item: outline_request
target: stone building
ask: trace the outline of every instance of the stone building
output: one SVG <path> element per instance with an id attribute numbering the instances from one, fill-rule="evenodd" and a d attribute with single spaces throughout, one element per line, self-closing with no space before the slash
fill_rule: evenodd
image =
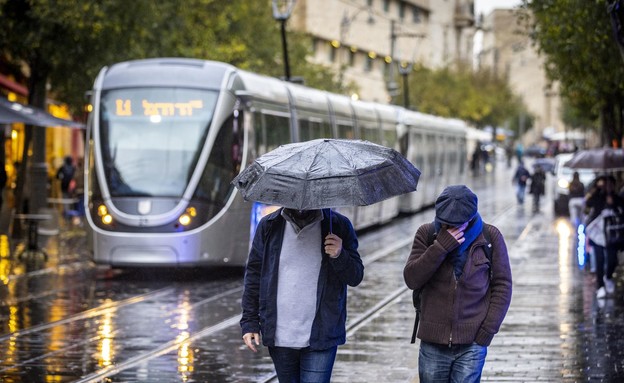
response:
<path id="1" fill-rule="evenodd" d="M 524 143 L 536 143 L 540 141 L 545 133 L 564 131 L 565 127 L 561 119 L 561 100 L 559 96 L 557 84 L 550 84 L 546 77 L 544 67 L 544 60 L 538 53 L 526 31 L 518 21 L 518 10 L 508 9 L 494 9 L 483 21 L 481 30 L 483 34 L 482 49 L 478 55 L 478 66 L 483 67 L 488 67 L 495 73 L 507 79 L 513 91 L 521 97 L 529 110 L 536 118 L 533 131 L 525 131 Z"/>
<path id="2" fill-rule="evenodd" d="M 392 97 L 397 95 L 402 75 L 408 75 L 411 64 L 417 62 L 432 68 L 452 65 L 460 61 L 470 62 L 472 57 L 474 28 L 474 1 L 457 0 L 298 0 L 289 21 L 289 27 L 309 33 L 314 39 L 312 61 L 331 67 L 345 83 L 354 83 L 359 90 L 353 97 L 369 101 L 390 102 Z"/>

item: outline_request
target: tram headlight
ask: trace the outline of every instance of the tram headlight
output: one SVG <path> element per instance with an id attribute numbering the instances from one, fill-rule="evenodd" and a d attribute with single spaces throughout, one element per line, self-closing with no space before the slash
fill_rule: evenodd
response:
<path id="1" fill-rule="evenodd" d="M 107 209 L 105 205 L 99 205 L 97 210 L 100 217 L 104 217 L 104 216 L 108 215 Z"/>
<path id="2" fill-rule="evenodd" d="M 104 215 L 103 215 L 101 219 L 102 219 L 102 223 L 106 225 L 110 225 L 113 221 L 113 219 L 111 215 L 110 214 L 106 214 Z"/>
<path id="3" fill-rule="evenodd" d="M 191 217 L 190 215 L 185 213 L 186 214 L 182 214 L 179 218 L 179 223 L 183 226 L 188 226 L 191 222 Z"/>
<path id="4" fill-rule="evenodd" d="M 558 186 L 562 189 L 567 189 L 569 187 L 569 183 L 568 180 L 564 179 L 559 179 L 558 182 Z"/>

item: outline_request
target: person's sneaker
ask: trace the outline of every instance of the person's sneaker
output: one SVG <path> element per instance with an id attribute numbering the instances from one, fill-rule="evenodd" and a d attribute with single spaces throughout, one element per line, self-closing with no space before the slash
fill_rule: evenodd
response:
<path id="1" fill-rule="evenodd" d="M 598 289 L 596 293 L 596 296 L 598 299 L 605 298 L 606 294 L 606 291 L 604 286 Z"/>
<path id="2" fill-rule="evenodd" d="M 605 276 L 604 275 L 603 280 L 605 284 L 606 293 L 609 294 L 613 294 L 615 289 L 615 282 L 611 279 L 610 279 Z"/>

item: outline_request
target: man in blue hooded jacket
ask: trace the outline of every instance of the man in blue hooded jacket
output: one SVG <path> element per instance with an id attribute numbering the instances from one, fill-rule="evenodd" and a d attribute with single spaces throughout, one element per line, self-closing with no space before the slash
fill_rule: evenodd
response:
<path id="1" fill-rule="evenodd" d="M 358 243 L 352 224 L 344 215 L 327 210 L 297 210 L 283 208 L 261 219 L 256 231 L 246 266 L 242 304 L 241 328 L 244 342 L 250 350 L 256 352 L 262 335 L 262 342 L 269 350 L 280 382 L 329 382 L 338 346 L 346 342 L 346 308 L 347 286 L 356 286 L 362 281 L 364 267 L 357 249 Z"/>

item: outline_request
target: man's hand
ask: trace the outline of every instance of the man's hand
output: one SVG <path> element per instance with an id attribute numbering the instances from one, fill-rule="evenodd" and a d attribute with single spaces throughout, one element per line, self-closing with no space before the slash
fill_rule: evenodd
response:
<path id="1" fill-rule="evenodd" d="M 450 234 L 461 244 L 465 241 L 464 232 L 464 231 L 468 225 L 469 222 L 466 222 L 460 226 L 456 227 L 448 228 L 447 230 L 449 234 Z"/>
<path id="2" fill-rule="evenodd" d="M 339 256 L 342 250 L 342 239 L 336 235 L 330 232 L 325 238 L 324 247 L 325 253 L 329 255 L 330 257 L 335 258 Z"/>
<path id="3" fill-rule="evenodd" d="M 247 333 L 243 335 L 243 338 L 244 342 L 249 349 L 254 352 L 258 352 L 256 346 L 260 346 L 260 335 L 257 333 Z"/>

